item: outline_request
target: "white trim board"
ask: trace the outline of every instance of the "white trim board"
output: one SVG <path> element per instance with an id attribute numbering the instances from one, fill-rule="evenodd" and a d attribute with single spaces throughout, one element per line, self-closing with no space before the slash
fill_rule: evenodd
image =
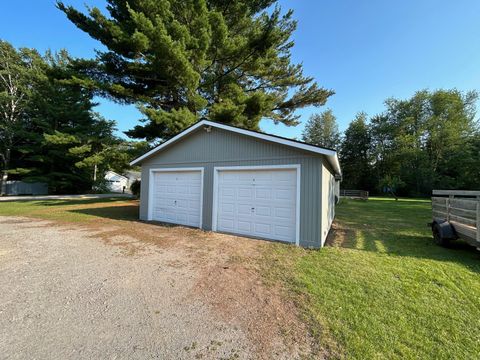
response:
<path id="1" fill-rule="evenodd" d="M 218 203 L 218 175 L 219 171 L 233 171 L 238 170 L 242 171 L 255 170 L 271 170 L 294 169 L 296 170 L 296 225 L 295 244 L 299 247 L 300 239 L 300 219 L 301 185 L 301 164 L 292 164 L 290 165 L 274 165 L 252 166 L 226 166 L 214 167 L 213 192 L 212 217 L 212 231 L 217 231 L 217 219 L 218 211 L 217 207 Z"/>
<path id="2" fill-rule="evenodd" d="M 181 132 L 172 138 L 163 143 L 131 162 L 130 165 L 135 165 L 166 147 L 199 128 L 203 126 L 209 126 L 245 135 L 264 140 L 300 149 L 314 153 L 326 156 L 333 168 L 336 174 L 337 175 L 341 176 L 341 170 L 336 151 L 315 146 L 291 140 L 281 138 L 267 134 L 260 133 L 227 125 L 206 120 L 201 120 L 192 126 Z"/>
<path id="3" fill-rule="evenodd" d="M 153 218 L 152 212 L 153 198 L 153 173 L 158 172 L 186 172 L 195 171 L 201 173 L 201 178 L 200 201 L 200 215 L 199 228 L 202 229 L 203 227 L 203 209 L 204 205 L 203 201 L 204 185 L 204 167 L 186 167 L 182 168 L 155 168 L 149 170 L 149 180 L 148 199 L 147 220 L 152 222 Z"/>

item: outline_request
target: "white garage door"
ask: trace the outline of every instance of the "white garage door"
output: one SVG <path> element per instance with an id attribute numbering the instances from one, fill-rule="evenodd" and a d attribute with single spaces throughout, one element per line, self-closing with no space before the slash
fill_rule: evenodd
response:
<path id="1" fill-rule="evenodd" d="M 163 172 L 153 172 L 153 187 L 151 216 L 152 220 L 178 224 L 196 227 L 200 227 L 201 207 L 202 175 L 201 171 L 179 171 Z"/>
<path id="2" fill-rule="evenodd" d="M 218 171 L 217 186 L 217 230 L 220 231 L 289 242 L 296 242 L 296 223 L 297 169 L 279 169 L 277 170 L 224 170 Z"/>

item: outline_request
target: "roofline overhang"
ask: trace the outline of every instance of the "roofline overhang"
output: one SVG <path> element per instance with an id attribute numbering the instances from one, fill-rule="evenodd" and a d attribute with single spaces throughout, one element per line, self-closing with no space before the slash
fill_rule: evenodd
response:
<path id="1" fill-rule="evenodd" d="M 342 175 L 340 165 L 337 154 L 335 150 L 320 147 L 284 138 L 231 126 L 207 120 L 201 120 L 168 140 L 157 146 L 143 155 L 129 163 L 132 166 L 137 165 L 146 159 L 179 140 L 185 136 L 204 126 L 208 126 L 238 133 L 271 142 L 282 144 L 284 145 L 325 156 L 333 168 L 335 175 L 340 176 Z"/>

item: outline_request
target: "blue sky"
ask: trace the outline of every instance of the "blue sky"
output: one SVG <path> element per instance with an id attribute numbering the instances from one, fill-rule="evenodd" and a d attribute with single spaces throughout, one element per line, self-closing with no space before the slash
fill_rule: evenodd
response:
<path id="1" fill-rule="evenodd" d="M 303 63 L 306 75 L 313 76 L 321 86 L 334 90 L 336 94 L 329 99 L 326 107 L 302 109 L 299 113 L 304 123 L 311 114 L 330 107 L 337 117 L 341 131 L 346 128 L 357 112 L 366 111 L 370 116 L 383 111 L 383 102 L 387 97 L 407 98 L 419 89 L 456 88 L 462 90 L 480 89 L 480 0 L 410 0 L 396 1 L 374 0 L 312 0 L 306 1 L 280 0 L 283 9 L 292 8 L 299 27 L 294 35 L 293 61 Z M 16 0 L 2 2 L 0 16 L 0 37 L 18 46 L 33 47 L 41 51 L 65 48 L 75 57 L 91 57 L 99 44 L 75 27 L 56 7 L 54 0 Z M 119 130 L 124 131 L 134 126 L 140 114 L 134 107 L 117 105 L 100 99 L 101 104 L 97 109 L 103 116 L 117 121 Z M 264 120 L 261 125 L 264 131 L 288 137 L 300 137 L 303 125 L 293 128 L 273 124 Z M 68 4 L 84 9 L 84 4 L 103 7 L 104 0 L 64 0 Z"/>

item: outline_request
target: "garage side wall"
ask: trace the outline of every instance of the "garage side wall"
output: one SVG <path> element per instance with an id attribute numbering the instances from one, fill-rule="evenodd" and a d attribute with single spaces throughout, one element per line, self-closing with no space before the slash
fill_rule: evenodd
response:
<path id="1" fill-rule="evenodd" d="M 322 208 L 321 213 L 321 246 L 323 246 L 327 237 L 328 233 L 330 229 L 335 216 L 336 192 L 336 183 L 335 178 L 330 169 L 327 163 L 324 161 L 321 168 L 322 179 L 321 194 L 321 204 Z"/>
<path id="2" fill-rule="evenodd" d="M 252 166 L 301 164 L 300 191 L 300 246 L 317 248 L 321 246 L 321 196 L 322 158 L 290 147 L 253 138 L 248 136 L 219 129 L 213 127 L 210 132 L 200 129 L 184 138 L 158 154 L 146 159 L 142 164 L 142 174 L 140 212 L 140 219 L 147 220 L 148 216 L 148 200 L 149 178 L 150 169 L 165 168 L 204 167 L 203 216 L 203 229 L 212 230 L 213 189 L 214 167 L 233 166 Z"/>

